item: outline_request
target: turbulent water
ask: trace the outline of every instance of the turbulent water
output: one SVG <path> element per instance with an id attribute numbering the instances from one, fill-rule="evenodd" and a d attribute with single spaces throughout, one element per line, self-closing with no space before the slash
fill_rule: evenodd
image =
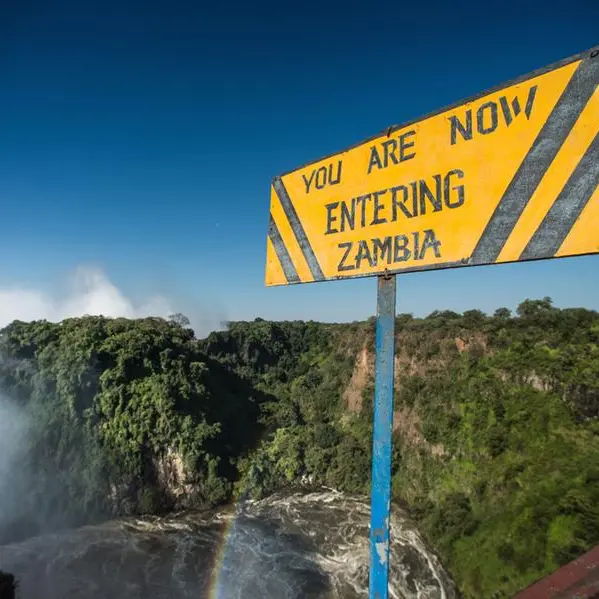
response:
<path id="1" fill-rule="evenodd" d="M 367 503 L 330 491 L 320 493 L 277 495 L 259 502 L 246 502 L 232 510 L 211 514 L 186 513 L 170 517 L 120 520 L 30 539 L 24 542 L 0 547 L 0 568 L 15 574 L 19 581 L 19 596 L 24 599 L 66 599 L 71 598 L 100 599 L 354 599 L 368 597 L 368 539 L 369 507 Z M 410 522 L 401 512 L 395 511 L 392 520 L 390 596 L 395 599 L 456 599 L 454 587 L 435 555 L 430 552 Z"/>

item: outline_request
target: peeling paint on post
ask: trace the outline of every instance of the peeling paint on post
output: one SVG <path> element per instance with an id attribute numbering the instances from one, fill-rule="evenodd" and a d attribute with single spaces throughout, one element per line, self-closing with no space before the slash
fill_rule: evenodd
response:
<path id="1" fill-rule="evenodd" d="M 376 333 L 375 384 L 372 470 L 371 493 L 370 564 L 369 599 L 388 599 L 388 585 L 390 538 L 391 469 L 394 379 L 395 327 L 396 275 L 378 277 Z"/>

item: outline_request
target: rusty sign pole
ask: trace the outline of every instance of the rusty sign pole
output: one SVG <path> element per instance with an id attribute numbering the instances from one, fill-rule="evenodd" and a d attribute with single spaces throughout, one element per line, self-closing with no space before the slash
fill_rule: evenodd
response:
<path id="1" fill-rule="evenodd" d="M 370 566 L 369 595 L 370 599 L 388 599 L 388 587 L 390 539 L 391 468 L 394 388 L 395 322 L 396 292 L 396 275 L 378 276 L 376 331 L 375 382 L 371 499 L 370 554 Z"/>

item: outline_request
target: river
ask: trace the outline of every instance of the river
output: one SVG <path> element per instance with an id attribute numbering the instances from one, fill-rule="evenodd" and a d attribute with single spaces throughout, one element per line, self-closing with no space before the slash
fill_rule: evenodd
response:
<path id="1" fill-rule="evenodd" d="M 31 538 L 19 543 L 0 546 L 0 568 L 14 574 L 19 580 L 19 596 L 23 599 L 318 599 L 355 599 L 368 597 L 368 540 L 369 506 L 367 502 L 325 489 L 321 492 L 274 495 L 266 500 L 244 502 L 233 508 L 213 513 L 183 513 L 166 517 L 115 520 L 92 526 Z M 394 599 L 456 599 L 453 584 L 437 558 L 427 547 L 406 515 L 394 508 L 391 524 L 392 528 L 390 597 Z"/>

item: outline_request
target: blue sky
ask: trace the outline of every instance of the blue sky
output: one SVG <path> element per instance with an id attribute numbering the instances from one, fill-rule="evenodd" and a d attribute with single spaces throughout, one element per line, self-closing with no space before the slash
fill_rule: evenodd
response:
<path id="1" fill-rule="evenodd" d="M 0 288 L 20 286 L 51 294 L 68 273 L 83 265 L 97 266 L 128 297 L 139 302 L 153 294 L 168 296 L 183 309 L 206 311 L 224 319 L 295 318 L 345 321 L 369 317 L 375 310 L 376 280 L 366 279 L 267 289 L 263 284 L 270 181 L 273 176 L 359 141 L 394 123 L 405 121 L 598 44 L 599 3 L 592 0 L 557 2 L 353 2 L 203 2 L 37 1 L 3 3 L 0 31 L 0 198 L 2 209 Z M 398 279 L 398 310 L 422 315 L 436 309 L 494 309 L 503 305 L 513 307 L 524 298 L 550 295 L 558 306 L 577 305 L 599 308 L 598 256 L 547 262 L 405 275 Z"/>

